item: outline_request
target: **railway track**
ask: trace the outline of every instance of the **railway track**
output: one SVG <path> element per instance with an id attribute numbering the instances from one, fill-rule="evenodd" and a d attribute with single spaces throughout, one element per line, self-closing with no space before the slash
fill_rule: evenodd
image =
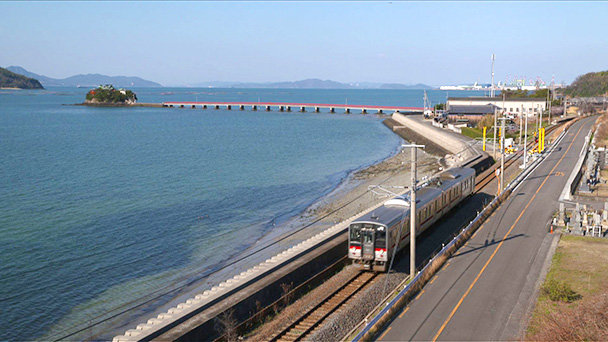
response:
<path id="1" fill-rule="evenodd" d="M 276 334 L 270 341 L 273 342 L 285 342 L 306 341 L 306 338 L 322 326 L 323 322 L 332 314 L 349 302 L 353 298 L 355 294 L 370 286 L 379 274 L 372 272 L 361 272 L 354 276 L 345 284 L 327 296 L 322 302 L 308 310 L 295 321 Z"/>
<path id="2" fill-rule="evenodd" d="M 492 171 L 487 171 L 482 175 L 478 176 L 476 180 L 476 184 L 475 188 L 474 193 L 477 193 L 487 186 L 494 178 L 494 173 L 496 169 L 500 167 L 500 163 L 496 163 L 489 169 Z M 504 166 L 506 170 L 514 163 L 521 158 L 523 154 L 522 152 L 518 152 L 510 158 L 506 160 Z M 558 126 L 552 126 L 547 129 L 546 133 L 551 134 L 554 130 L 558 128 Z M 529 149 L 535 149 L 538 145 L 538 143 L 533 143 Z"/>
<path id="3" fill-rule="evenodd" d="M 343 285 L 329 294 L 318 304 L 308 309 L 295 320 L 291 323 L 278 331 L 273 337 L 268 340 L 271 342 L 287 342 L 306 341 L 314 332 L 322 327 L 327 318 L 344 306 L 353 299 L 355 294 L 359 293 L 373 284 L 379 273 L 371 272 L 359 272 L 351 278 Z M 499 166 L 499 162 L 498 165 L 492 166 L 489 171 L 478 177 L 476 181 L 475 193 L 486 187 L 494 178 L 494 172 Z M 513 164 L 520 159 L 524 153 L 520 152 L 505 161 L 505 168 L 509 168 Z M 557 127 L 554 126 L 547 129 L 547 134 L 553 132 Z M 530 145 L 530 150 L 539 145 L 537 143 Z"/>

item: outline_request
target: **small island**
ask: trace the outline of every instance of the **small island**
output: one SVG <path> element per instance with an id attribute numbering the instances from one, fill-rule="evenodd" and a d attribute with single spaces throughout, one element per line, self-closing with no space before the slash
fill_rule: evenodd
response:
<path id="1" fill-rule="evenodd" d="M 0 68 L 0 89 L 44 89 L 38 80 L 14 73 L 4 68 Z"/>
<path id="2" fill-rule="evenodd" d="M 116 89 L 111 85 L 100 85 L 98 88 L 90 90 L 86 95 L 85 105 L 100 106 L 131 106 L 137 103 L 137 96 L 133 91 L 125 89 Z"/>

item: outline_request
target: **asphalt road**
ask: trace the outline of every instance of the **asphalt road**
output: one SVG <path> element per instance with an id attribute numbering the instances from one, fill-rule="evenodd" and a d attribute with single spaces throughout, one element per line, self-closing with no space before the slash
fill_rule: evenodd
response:
<path id="1" fill-rule="evenodd" d="M 556 240 L 548 231 L 551 217 L 558 207 L 558 198 L 576 161 L 595 118 L 586 118 L 572 125 L 564 138 L 555 149 L 528 177 L 511 195 L 509 199 L 490 217 L 466 245 L 457 252 L 380 336 L 379 341 L 404 341 L 408 340 L 425 341 L 472 341 L 509 340 L 521 338 L 527 316 L 533 304 L 540 274 L 552 244 Z"/>

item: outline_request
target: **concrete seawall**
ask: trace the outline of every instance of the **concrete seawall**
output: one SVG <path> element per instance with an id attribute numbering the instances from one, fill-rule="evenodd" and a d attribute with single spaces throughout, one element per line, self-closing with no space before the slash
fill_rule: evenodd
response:
<path id="1" fill-rule="evenodd" d="M 431 142 L 442 150 L 447 150 L 451 155 L 446 158 L 450 167 L 464 164 L 464 162 L 480 155 L 480 152 L 470 146 L 465 141 L 461 139 L 454 133 L 445 131 L 400 113 L 393 113 L 391 118 L 406 128 L 424 137 L 424 139 Z M 400 127 L 396 126 L 393 129 Z"/>

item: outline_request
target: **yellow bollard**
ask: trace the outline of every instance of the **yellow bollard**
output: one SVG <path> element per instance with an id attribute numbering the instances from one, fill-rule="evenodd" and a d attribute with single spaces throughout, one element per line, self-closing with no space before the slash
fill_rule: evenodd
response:
<path id="1" fill-rule="evenodd" d="M 485 153 L 486 149 L 486 131 L 487 127 L 483 127 L 483 150 Z"/>

